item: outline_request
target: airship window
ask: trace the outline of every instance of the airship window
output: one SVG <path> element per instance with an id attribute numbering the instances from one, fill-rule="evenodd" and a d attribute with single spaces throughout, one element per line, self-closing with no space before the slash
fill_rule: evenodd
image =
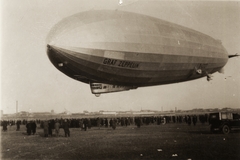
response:
<path id="1" fill-rule="evenodd" d="M 63 63 L 58 63 L 58 66 L 61 67 L 63 66 Z"/>

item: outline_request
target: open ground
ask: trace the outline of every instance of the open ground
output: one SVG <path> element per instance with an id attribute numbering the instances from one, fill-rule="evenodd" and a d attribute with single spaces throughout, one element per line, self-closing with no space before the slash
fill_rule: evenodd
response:
<path id="1" fill-rule="evenodd" d="M 37 134 L 28 136 L 26 133 L 25 126 L 22 125 L 20 131 L 16 131 L 16 126 L 9 127 L 7 132 L 1 132 L 1 159 L 67 159 L 171 159 L 192 160 L 215 159 L 217 160 L 222 159 L 226 160 L 227 159 L 240 159 L 240 133 L 236 132 L 225 135 L 220 133 L 218 134 L 211 134 L 208 123 L 203 125 L 198 123 L 196 126 L 189 126 L 185 123 L 179 124 L 170 123 L 163 125 L 145 125 L 138 128 L 133 125 L 126 127 L 122 127 L 118 126 L 115 130 L 103 127 L 99 130 L 96 126 L 84 131 L 79 128 L 70 128 L 71 133 L 70 137 L 64 137 L 64 132 L 62 128 L 60 131 L 60 137 L 53 136 L 51 137 L 43 137 L 43 131 L 38 124 Z"/>

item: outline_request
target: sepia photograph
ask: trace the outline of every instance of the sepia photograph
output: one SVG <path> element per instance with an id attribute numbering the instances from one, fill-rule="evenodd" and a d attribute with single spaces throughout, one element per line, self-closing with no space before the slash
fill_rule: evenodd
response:
<path id="1" fill-rule="evenodd" d="M 131 160 L 146 159 L 181 160 L 240 160 L 240 1 L 188 1 L 136 0 L 0 0 L 0 41 L 1 105 L 0 160 L 19 160 L 32 159 L 47 160 L 64 159 L 103 160 L 127 159 Z"/>

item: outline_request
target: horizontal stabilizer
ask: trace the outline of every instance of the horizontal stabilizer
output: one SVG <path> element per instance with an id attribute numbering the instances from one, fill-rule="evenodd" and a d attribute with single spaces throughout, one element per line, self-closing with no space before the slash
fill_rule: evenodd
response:
<path id="1" fill-rule="evenodd" d="M 109 93 L 112 92 L 126 91 L 131 89 L 135 89 L 138 88 L 134 86 L 130 86 L 114 85 L 110 84 L 98 83 L 90 83 L 90 87 L 93 94 Z"/>

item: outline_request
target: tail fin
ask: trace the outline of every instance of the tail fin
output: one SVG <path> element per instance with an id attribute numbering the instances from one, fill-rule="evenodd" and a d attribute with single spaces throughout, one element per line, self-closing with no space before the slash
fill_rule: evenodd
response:
<path id="1" fill-rule="evenodd" d="M 239 56 L 237 52 L 235 55 L 228 55 L 228 58 L 230 58 L 234 57 Z"/>

